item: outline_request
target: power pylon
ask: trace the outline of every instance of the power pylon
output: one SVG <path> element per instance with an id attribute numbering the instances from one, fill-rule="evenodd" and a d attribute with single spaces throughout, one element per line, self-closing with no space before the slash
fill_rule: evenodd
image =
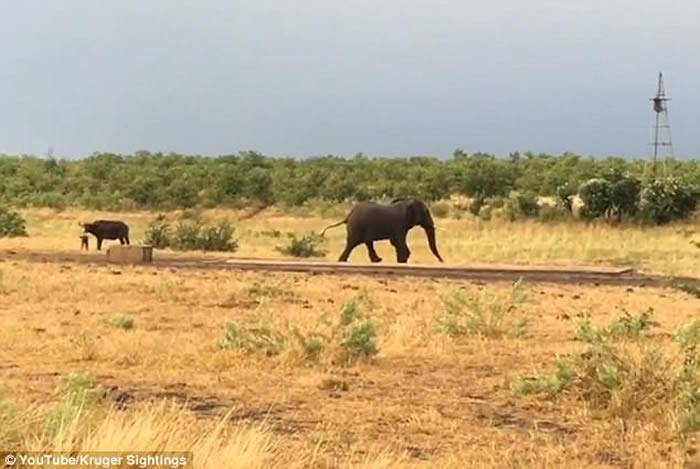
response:
<path id="1" fill-rule="evenodd" d="M 666 173 L 666 160 L 669 156 L 673 159 L 673 148 L 671 136 L 670 121 L 668 115 L 668 109 L 667 102 L 672 99 L 666 97 L 662 73 L 660 71 L 658 77 L 657 95 L 649 100 L 653 102 L 653 110 L 655 113 L 655 124 L 653 128 L 653 144 L 654 150 L 653 155 L 652 174 L 655 178 L 657 174 L 657 165 L 659 157 L 663 156 L 663 165 L 664 173 Z M 661 155 L 660 149 L 668 148 L 668 151 Z"/>

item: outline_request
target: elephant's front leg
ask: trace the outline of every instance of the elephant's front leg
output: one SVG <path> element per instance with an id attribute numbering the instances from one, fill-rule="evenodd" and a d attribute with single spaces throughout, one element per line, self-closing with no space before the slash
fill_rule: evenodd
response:
<path id="1" fill-rule="evenodd" d="M 409 249 L 406 243 L 405 238 L 401 239 L 393 240 L 391 242 L 395 249 L 398 263 L 406 263 L 411 254 Z"/>
<path id="2" fill-rule="evenodd" d="M 376 252 L 373 245 L 373 241 L 368 241 L 364 243 L 367 247 L 370 260 L 374 263 L 382 262 L 382 258 L 379 257 Z"/>

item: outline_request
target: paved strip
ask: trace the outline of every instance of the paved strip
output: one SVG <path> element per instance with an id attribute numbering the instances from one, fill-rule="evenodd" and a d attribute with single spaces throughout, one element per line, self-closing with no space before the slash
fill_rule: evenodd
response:
<path id="1" fill-rule="evenodd" d="M 667 286 L 677 282 L 700 285 L 700 278 L 675 278 L 659 275 L 651 275 L 639 273 L 628 267 L 584 266 L 540 266 L 494 265 L 489 264 L 460 266 L 446 265 L 343 263 L 308 260 L 303 261 L 239 258 L 186 257 L 157 253 L 152 264 L 141 264 L 140 267 L 157 268 L 244 271 L 309 273 L 315 275 L 356 275 L 386 277 L 413 277 L 463 279 L 486 281 L 513 281 L 521 278 L 532 281 L 575 284 L 582 283 L 621 285 L 634 285 Z M 0 250 L 0 260 L 19 260 L 46 263 L 78 263 L 98 265 L 115 265 L 108 262 L 105 255 L 101 253 L 85 253 Z"/>

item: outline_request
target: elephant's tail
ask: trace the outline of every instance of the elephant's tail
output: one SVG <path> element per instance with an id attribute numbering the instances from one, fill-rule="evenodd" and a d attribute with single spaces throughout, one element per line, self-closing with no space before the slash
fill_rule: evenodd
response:
<path id="1" fill-rule="evenodd" d="M 341 225 L 347 223 L 348 219 L 347 216 L 345 219 L 341 221 L 330 225 L 324 228 L 320 235 L 322 238 L 327 230 L 330 228 L 336 227 Z"/>

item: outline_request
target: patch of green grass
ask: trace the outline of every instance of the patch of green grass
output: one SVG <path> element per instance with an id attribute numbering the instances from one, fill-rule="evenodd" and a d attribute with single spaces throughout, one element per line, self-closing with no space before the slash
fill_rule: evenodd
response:
<path id="1" fill-rule="evenodd" d="M 375 323 L 369 319 L 365 319 L 349 325 L 344 338 L 340 344 L 346 352 L 349 358 L 369 358 L 374 356 L 378 353 L 377 338 L 377 333 Z"/>
<path id="2" fill-rule="evenodd" d="M 11 445 L 15 444 L 21 435 L 23 430 L 27 425 L 27 420 L 26 416 L 20 414 L 15 404 L 11 400 L 0 398 L 0 447 L 8 447 Z"/>
<path id="3" fill-rule="evenodd" d="M 128 315 L 119 314 L 110 318 L 107 323 L 116 328 L 124 330 L 129 330 L 133 329 L 134 325 L 134 318 Z"/>
<path id="4" fill-rule="evenodd" d="M 625 311 L 622 316 L 616 317 L 611 323 L 608 328 L 609 334 L 615 338 L 630 338 L 634 339 L 640 337 L 644 331 L 660 325 L 653 317 L 654 310 L 650 308 L 637 315 L 632 315 Z"/>
<path id="5" fill-rule="evenodd" d="M 552 395 L 559 393 L 571 385 L 574 381 L 576 374 L 575 364 L 570 358 L 558 358 L 554 364 L 554 368 L 550 373 L 534 378 L 519 378 L 511 384 L 511 390 L 518 395 L 523 395 L 541 393 L 546 393 Z"/>
<path id="6" fill-rule="evenodd" d="M 304 360 L 313 361 L 318 361 L 326 348 L 328 339 L 324 336 L 315 332 L 310 333 L 307 335 L 302 334 L 297 328 L 293 328 L 292 332 L 298 343 L 301 349 Z"/>
<path id="7" fill-rule="evenodd" d="M 220 349 L 239 349 L 249 353 L 259 353 L 268 357 L 277 355 L 282 352 L 285 346 L 285 340 L 283 336 L 274 332 L 271 328 L 264 326 L 257 328 L 244 328 L 233 322 L 227 322 L 224 326 L 224 337 L 217 342 Z"/>
<path id="8" fill-rule="evenodd" d="M 354 297 L 344 304 L 340 314 L 339 320 L 332 337 L 337 338 L 342 352 L 342 359 L 346 361 L 352 361 L 358 359 L 366 359 L 374 357 L 379 351 L 377 340 L 378 336 L 375 322 L 371 318 L 365 317 L 360 313 L 359 306 L 360 298 Z"/>
<path id="9" fill-rule="evenodd" d="M 59 387 L 58 392 L 61 399 L 60 403 L 47 415 L 45 426 L 45 435 L 50 438 L 58 434 L 64 427 L 68 425 L 80 415 L 84 409 L 88 408 L 96 404 L 99 400 L 102 394 L 101 388 L 94 383 L 92 379 L 88 374 L 81 372 L 75 372 L 66 376 Z"/>
<path id="10" fill-rule="evenodd" d="M 438 332 L 446 334 L 454 339 L 463 336 L 479 335 L 490 338 L 511 337 L 522 337 L 527 334 L 528 321 L 524 316 L 516 317 L 513 313 L 516 309 L 514 303 L 505 304 L 497 298 L 483 294 L 466 297 L 460 292 L 454 292 L 442 297 L 443 308 L 442 313 L 436 320 L 436 328 Z M 516 298 L 520 302 L 525 301 L 523 286 L 516 282 L 511 296 Z"/>
<path id="11" fill-rule="evenodd" d="M 690 350 L 695 348 L 700 340 L 700 318 L 690 323 L 683 325 L 678 331 L 675 337 L 676 342 L 680 345 L 683 350 Z"/>
<path id="12" fill-rule="evenodd" d="M 654 310 L 650 308 L 634 316 L 626 311 L 621 315 L 615 317 L 607 327 L 596 327 L 591 323 L 589 315 L 585 313 L 575 320 L 574 325 L 575 329 L 574 331 L 577 338 L 593 346 L 600 346 L 612 340 L 631 339 L 639 339 L 644 333 L 650 329 L 661 325 L 653 318 Z"/>
<path id="13" fill-rule="evenodd" d="M 274 298 L 275 297 L 291 297 L 295 296 L 294 290 L 278 285 L 273 285 L 254 281 L 246 291 L 249 296 Z"/>

